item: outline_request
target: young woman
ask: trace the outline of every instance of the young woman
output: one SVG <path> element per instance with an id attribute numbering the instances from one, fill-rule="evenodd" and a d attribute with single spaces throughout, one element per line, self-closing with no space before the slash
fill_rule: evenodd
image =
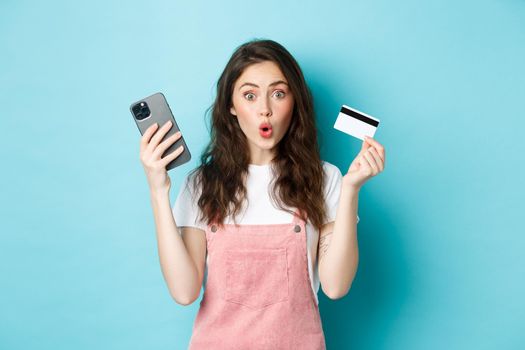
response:
<path id="1" fill-rule="evenodd" d="M 362 184 L 385 169 L 385 150 L 375 139 L 365 139 L 360 151 L 343 176 L 337 167 L 320 159 L 312 98 L 299 65 L 284 47 L 272 40 L 252 40 L 238 47 L 231 57 L 217 83 L 217 94 L 211 113 L 211 140 L 201 157 L 201 165 L 188 174 L 172 209 L 169 198 L 170 180 L 164 167 L 182 152 L 181 148 L 165 158 L 159 158 L 167 148 L 179 138 L 180 134 L 159 142 L 172 125 L 152 126 L 141 138 L 141 158 L 149 183 L 156 227 L 161 268 L 172 297 L 182 305 L 189 305 L 198 298 L 204 284 L 204 292 L 190 342 L 190 349 L 325 349 L 325 340 L 318 308 L 317 292 L 320 285 L 330 299 L 341 298 L 348 292 L 358 266 L 357 223 L 358 194 Z"/>

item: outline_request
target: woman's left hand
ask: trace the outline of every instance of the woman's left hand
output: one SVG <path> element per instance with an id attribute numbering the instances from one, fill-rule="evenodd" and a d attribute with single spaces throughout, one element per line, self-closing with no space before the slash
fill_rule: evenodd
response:
<path id="1" fill-rule="evenodd" d="M 343 176 L 343 182 L 359 190 L 366 181 L 379 173 L 383 171 L 385 163 L 385 151 L 383 146 L 373 138 L 369 137 L 365 137 L 360 151 L 352 162 L 346 175 Z"/>

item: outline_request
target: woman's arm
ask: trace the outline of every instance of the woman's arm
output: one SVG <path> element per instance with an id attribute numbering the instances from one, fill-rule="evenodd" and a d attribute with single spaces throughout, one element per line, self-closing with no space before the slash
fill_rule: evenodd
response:
<path id="1" fill-rule="evenodd" d="M 337 299 L 346 295 L 349 290 L 356 273 L 359 259 L 358 253 L 357 230 L 357 214 L 359 190 L 346 182 L 343 178 L 339 203 L 335 221 L 324 225 L 320 232 L 318 260 L 319 277 L 323 292 L 331 299 Z"/>
<path id="2" fill-rule="evenodd" d="M 158 250 L 161 268 L 165 280 L 171 295 L 176 302 L 182 305 L 189 305 L 199 297 L 202 284 L 206 249 L 206 242 L 203 230 L 192 228 L 183 228 L 184 241 L 179 232 L 170 205 L 169 192 L 165 191 L 151 191 L 151 201 L 153 209 L 158 245 Z"/>
<path id="3" fill-rule="evenodd" d="M 157 123 L 150 126 L 144 133 L 140 140 L 140 159 L 143 165 L 149 185 L 157 237 L 159 258 L 163 275 L 171 295 L 179 304 L 188 305 L 198 298 L 200 293 L 206 245 L 204 231 L 196 229 L 184 241 L 179 232 L 170 206 L 169 193 L 171 181 L 167 173 L 166 166 L 183 152 L 183 146 L 179 146 L 175 151 L 161 159 L 161 155 L 175 142 L 181 137 L 180 131 L 161 142 L 161 140 L 171 127 L 171 122 L 167 122 L 160 129 Z"/>
<path id="4" fill-rule="evenodd" d="M 365 137 L 360 151 L 351 164 L 347 173 L 343 176 L 339 201 L 335 222 L 327 224 L 321 229 L 319 244 L 318 266 L 321 285 L 326 295 L 332 299 L 340 298 L 348 293 L 356 273 L 358 264 L 357 219 L 358 197 L 360 189 L 364 183 L 384 170 L 385 160 L 385 148 L 373 138 Z"/>

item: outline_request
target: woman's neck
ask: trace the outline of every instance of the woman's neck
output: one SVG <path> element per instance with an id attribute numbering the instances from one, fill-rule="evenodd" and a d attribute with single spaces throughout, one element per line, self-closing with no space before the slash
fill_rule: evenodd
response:
<path id="1" fill-rule="evenodd" d="M 276 155 L 275 150 L 275 148 L 268 150 L 269 149 L 252 148 L 250 151 L 250 159 L 249 164 L 256 165 L 267 165 L 271 164 Z"/>

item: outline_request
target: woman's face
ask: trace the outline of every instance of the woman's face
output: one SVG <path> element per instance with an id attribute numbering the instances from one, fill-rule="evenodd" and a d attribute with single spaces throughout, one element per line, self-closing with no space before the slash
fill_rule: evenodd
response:
<path id="1" fill-rule="evenodd" d="M 294 98 L 289 88 L 286 80 L 278 65 L 270 60 L 247 66 L 235 83 L 232 98 L 233 105 L 229 111 L 237 117 L 240 127 L 247 138 L 251 154 L 250 164 L 268 164 L 275 155 L 275 148 L 286 132 L 291 122 L 294 104 Z"/>

